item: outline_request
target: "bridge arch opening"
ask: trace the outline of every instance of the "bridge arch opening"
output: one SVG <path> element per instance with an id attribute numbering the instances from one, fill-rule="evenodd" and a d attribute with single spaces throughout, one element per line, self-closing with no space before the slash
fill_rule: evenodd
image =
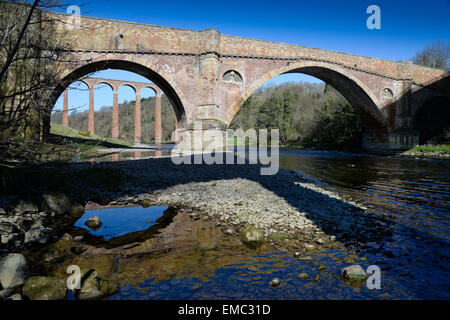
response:
<path id="1" fill-rule="evenodd" d="M 92 75 L 99 71 L 113 69 L 132 72 L 146 78 L 159 88 L 171 106 L 175 115 L 177 127 L 182 129 L 185 125 L 186 119 L 186 113 L 180 98 L 177 93 L 169 83 L 160 75 L 156 72 L 145 66 L 137 63 L 121 60 L 107 60 L 90 63 L 80 67 L 70 73 L 61 80 L 55 88 L 54 92 L 50 100 L 50 105 L 54 106 L 57 101 L 62 95 L 66 88 L 72 83 L 78 81 L 83 81 L 84 78 Z M 44 131 L 48 134 L 50 127 L 50 120 L 44 124 Z M 156 92 L 156 91 L 149 82 L 149 88 Z"/>
<path id="2" fill-rule="evenodd" d="M 101 83 L 111 87 L 114 95 L 112 111 L 113 120 L 110 126 L 114 128 L 111 134 L 111 128 L 107 134 L 103 132 L 102 136 L 137 142 L 141 142 L 141 125 L 148 133 L 148 127 L 152 126 L 154 130 L 162 126 L 163 130 L 158 131 L 159 135 L 163 134 L 162 141 L 170 141 L 175 129 L 183 126 L 186 118 L 184 108 L 177 94 L 163 78 L 145 66 L 125 61 L 103 61 L 86 65 L 74 71 L 68 75 L 60 82 L 55 91 L 52 99 L 67 88 L 74 79 L 86 83 L 91 87 Z M 159 117 L 159 125 L 153 124 L 148 124 L 146 113 L 150 111 L 154 116 L 150 118 L 155 122 L 155 108 L 161 105 L 162 100 L 162 110 L 157 114 L 163 113 L 163 118 Z M 146 96 L 141 102 L 141 94 L 148 90 L 151 92 L 153 97 L 152 101 L 147 101 Z M 92 116 L 95 120 L 95 124 L 90 124 L 86 130 L 94 132 L 94 127 L 98 126 L 96 117 Z M 144 111 L 138 113 L 137 108 L 144 102 Z M 164 116 L 169 116 L 171 120 L 168 124 Z M 99 94 L 92 94 L 96 101 Z M 119 105 L 118 110 L 114 111 L 114 105 Z M 134 137 L 129 138 L 130 132 L 134 132 Z M 153 103 L 153 107 L 149 108 L 147 103 Z M 100 78 L 109 78 L 102 82 Z M 154 133 L 152 137 L 154 139 L 158 134 Z M 62 100 L 62 93 L 57 101 Z M 147 134 L 145 143 L 150 138 Z M 106 74 L 113 74 L 112 78 Z M 129 97 L 123 100 L 123 96 Z M 133 124 L 129 119 L 133 118 Z"/>
<path id="3" fill-rule="evenodd" d="M 325 127 L 333 123 L 333 117 L 341 117 L 338 122 L 343 128 L 327 128 L 329 132 L 341 130 L 350 136 L 350 139 L 354 139 L 354 146 L 361 147 L 364 133 L 369 132 L 383 133 L 387 130 L 383 114 L 377 107 L 378 102 L 376 97 L 365 87 L 363 83 L 354 77 L 345 75 L 339 70 L 335 70 L 322 66 L 302 66 L 289 69 L 281 69 L 277 72 L 271 72 L 269 81 L 267 76 L 263 76 L 261 80 L 254 83 L 244 94 L 237 103 L 244 107 L 250 103 L 249 101 L 265 94 L 269 104 L 268 115 L 270 111 L 270 104 L 278 104 L 281 109 L 285 108 L 283 100 L 287 98 L 291 100 L 288 112 L 292 112 L 289 116 L 285 114 L 284 125 L 278 124 L 282 141 L 285 134 L 284 142 L 296 143 L 291 140 L 298 140 L 302 135 L 306 135 L 305 130 L 320 131 L 321 126 Z M 271 88 L 265 85 L 279 78 L 289 77 L 291 83 L 282 83 L 277 87 L 278 95 L 270 93 Z M 314 79 L 312 84 L 299 83 L 294 77 L 301 79 L 307 75 Z M 321 124 L 313 128 L 306 129 L 301 123 L 309 125 L 314 122 Z M 231 128 L 238 126 L 239 119 L 233 118 Z M 296 134 L 291 134 L 291 139 L 286 139 L 290 132 L 296 131 Z M 251 112 L 243 110 L 238 113 Z M 272 115 L 278 119 L 280 115 Z M 237 111 L 242 107 L 238 106 Z"/>
<path id="4" fill-rule="evenodd" d="M 416 113 L 413 119 L 414 128 L 419 131 L 419 144 L 425 144 L 429 143 L 434 144 L 446 144 L 450 143 L 450 99 L 442 96 L 437 96 L 426 100 Z"/>

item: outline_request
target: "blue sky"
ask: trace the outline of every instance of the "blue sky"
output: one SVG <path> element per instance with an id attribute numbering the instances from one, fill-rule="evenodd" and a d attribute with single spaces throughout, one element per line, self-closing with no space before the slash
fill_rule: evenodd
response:
<path id="1" fill-rule="evenodd" d="M 450 0 L 408 1 L 400 0 L 380 1 L 382 0 L 360 1 L 298 1 L 264 1 L 233 0 L 223 1 L 143 1 L 86 0 L 82 1 L 69 1 L 68 4 L 80 5 L 82 15 L 196 30 L 215 28 L 222 34 L 232 35 L 294 44 L 397 61 L 411 59 L 417 51 L 436 40 L 450 42 Z M 366 25 L 366 21 L 369 16 L 366 12 L 368 5 L 378 5 L 381 10 L 381 30 L 369 30 Z M 107 70 L 95 76 L 139 81 L 146 80 L 137 75 Z M 96 90 L 95 108 L 112 103 L 112 94 L 109 88 Z M 285 81 L 308 81 L 315 82 L 319 80 L 303 75 L 284 75 L 271 80 L 268 84 L 278 84 Z M 83 91 L 76 90 L 69 94 L 69 105 L 74 106 L 87 104 L 87 100 L 81 98 Z M 134 99 L 131 89 L 120 90 L 119 101 Z M 61 107 L 61 101 L 57 102 L 56 110 Z"/>

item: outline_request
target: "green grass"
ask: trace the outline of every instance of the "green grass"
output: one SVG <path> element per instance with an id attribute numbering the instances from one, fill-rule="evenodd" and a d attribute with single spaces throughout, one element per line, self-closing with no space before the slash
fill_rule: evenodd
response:
<path id="1" fill-rule="evenodd" d="M 437 152 L 442 151 L 440 152 L 449 153 L 450 155 L 450 144 L 446 144 L 442 145 L 429 145 L 417 146 L 408 150 L 408 151 L 413 152 L 422 152 L 426 153 Z"/>
<path id="2" fill-rule="evenodd" d="M 68 127 L 63 126 L 55 123 L 51 123 L 50 133 L 56 135 L 70 138 L 90 140 L 95 140 L 103 142 L 108 142 L 115 145 L 120 146 L 124 146 L 129 147 L 133 144 L 124 141 L 109 139 L 105 138 L 92 134 L 84 132 Z M 86 149 L 89 150 L 91 149 Z"/>

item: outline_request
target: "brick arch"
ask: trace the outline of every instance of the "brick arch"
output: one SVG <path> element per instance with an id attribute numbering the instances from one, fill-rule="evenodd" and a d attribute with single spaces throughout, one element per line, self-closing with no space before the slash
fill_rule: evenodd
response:
<path id="1" fill-rule="evenodd" d="M 184 94 L 179 89 L 175 89 L 170 83 L 171 81 L 171 77 L 164 73 L 156 70 L 161 69 L 152 65 L 147 61 L 140 59 L 131 59 L 132 61 L 127 59 L 121 60 L 105 59 L 107 60 L 99 60 L 79 66 L 71 71 L 65 71 L 62 79 L 56 87 L 50 101 L 50 105 L 54 106 L 58 98 L 67 87 L 73 82 L 78 81 L 82 81 L 87 84 L 87 81 L 83 81 L 83 77 L 88 76 L 94 72 L 109 69 L 118 69 L 133 72 L 145 77 L 154 83 L 160 90 L 155 89 L 150 83 L 147 87 L 152 88 L 158 95 L 162 91 L 166 94 L 174 109 L 179 126 L 183 128 L 186 121 L 186 112 L 183 101 Z M 134 88 L 136 92 L 141 90 L 139 88 Z M 130 85 L 125 82 L 124 85 Z"/>
<path id="2" fill-rule="evenodd" d="M 242 105 L 254 92 L 271 79 L 281 74 L 294 73 L 304 73 L 318 78 L 331 85 L 343 95 L 350 103 L 355 108 L 369 116 L 370 120 L 366 120 L 362 119 L 365 126 L 374 129 L 384 128 L 386 124 L 385 118 L 380 109 L 382 104 L 375 94 L 363 81 L 353 74 L 345 71 L 346 69 L 327 62 L 303 61 L 302 62 L 292 63 L 286 66 L 272 70 L 263 75 L 249 85 L 240 97 L 236 99 L 227 111 L 226 116 L 228 123 L 230 123 Z"/>

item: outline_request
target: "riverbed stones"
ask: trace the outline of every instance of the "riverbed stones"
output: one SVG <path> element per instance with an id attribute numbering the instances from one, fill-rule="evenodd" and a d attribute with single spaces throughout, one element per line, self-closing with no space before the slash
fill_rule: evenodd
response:
<path id="1" fill-rule="evenodd" d="M 23 290 L 23 294 L 27 297 L 32 300 L 64 300 L 66 295 L 67 285 L 65 280 L 54 277 L 35 276 L 28 279 L 25 283 Z"/>
<path id="2" fill-rule="evenodd" d="M 306 279 L 310 276 L 306 273 L 301 273 L 297 276 L 302 279 Z"/>
<path id="3" fill-rule="evenodd" d="M 0 258 L 0 282 L 1 286 L 5 289 L 13 288 L 24 284 L 26 280 L 29 276 L 29 270 L 25 259 L 23 254 L 12 253 Z"/>
<path id="4" fill-rule="evenodd" d="M 367 275 L 363 268 L 359 265 L 352 265 L 345 268 L 341 269 L 341 275 L 344 279 L 355 280 L 365 280 L 367 277 Z"/>
<path id="5" fill-rule="evenodd" d="M 89 227 L 90 229 L 94 230 L 94 231 L 99 229 L 103 224 L 98 216 L 94 216 L 90 218 L 85 222 L 85 225 Z"/>
<path id="6" fill-rule="evenodd" d="M 257 246 L 261 245 L 264 241 L 264 235 L 262 231 L 254 227 L 254 226 L 249 225 L 245 227 L 240 231 L 240 238 L 243 243 L 250 246 Z"/>

